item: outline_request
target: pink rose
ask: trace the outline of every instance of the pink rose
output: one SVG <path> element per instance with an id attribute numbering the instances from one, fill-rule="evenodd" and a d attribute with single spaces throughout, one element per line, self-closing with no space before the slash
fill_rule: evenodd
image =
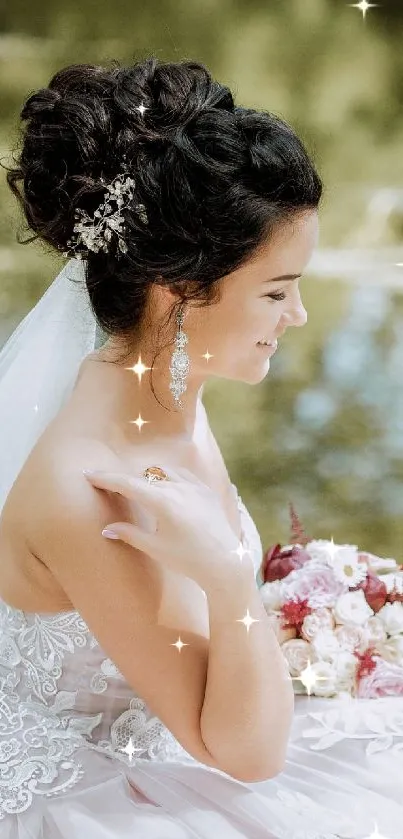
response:
<path id="1" fill-rule="evenodd" d="M 347 624 L 338 626 L 334 631 L 340 646 L 344 651 L 351 652 L 358 650 L 361 654 L 368 648 L 368 633 L 367 628 L 357 625 L 351 625 Z"/>
<path id="2" fill-rule="evenodd" d="M 285 578 L 292 571 L 300 568 L 311 558 L 308 552 L 298 545 L 288 545 L 282 548 L 280 542 L 267 550 L 264 555 L 261 567 L 261 576 L 264 582 L 271 582 Z"/>
<path id="3" fill-rule="evenodd" d="M 282 591 L 283 599 L 294 599 L 297 597 L 301 599 L 308 599 L 309 606 L 313 609 L 325 607 L 332 607 L 337 599 L 345 590 L 344 584 L 336 579 L 331 568 L 327 566 L 320 568 L 307 565 L 301 570 L 292 572 L 282 584 Z"/>
<path id="4" fill-rule="evenodd" d="M 331 610 L 326 608 L 320 608 L 304 618 L 300 631 L 301 637 L 310 642 L 319 631 L 326 629 L 333 629 L 335 624 Z"/>
<path id="5" fill-rule="evenodd" d="M 373 616 L 367 621 L 366 628 L 368 636 L 368 643 L 372 642 L 374 646 L 378 648 L 378 644 L 383 642 L 387 640 L 387 634 L 384 626 L 380 618 L 376 616 Z"/>
<path id="6" fill-rule="evenodd" d="M 286 660 L 289 667 L 290 674 L 294 676 L 299 676 L 308 665 L 309 661 L 312 663 L 316 660 L 316 656 L 309 643 L 302 639 L 295 638 L 285 641 L 282 645 L 281 650 Z"/>
<path id="7" fill-rule="evenodd" d="M 376 666 L 372 672 L 362 678 L 359 682 L 357 690 L 357 697 L 362 698 L 376 698 L 384 696 L 403 696 L 403 668 L 390 662 L 386 662 L 380 658 L 376 658 Z"/>

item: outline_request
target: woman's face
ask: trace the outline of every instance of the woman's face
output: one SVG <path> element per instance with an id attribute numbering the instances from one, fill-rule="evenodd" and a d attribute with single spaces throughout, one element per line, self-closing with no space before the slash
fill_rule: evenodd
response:
<path id="1" fill-rule="evenodd" d="M 284 275 L 302 275 L 319 240 L 318 217 L 316 211 L 309 211 L 301 215 L 276 234 L 275 238 L 253 260 L 221 280 L 222 298 L 219 303 L 203 309 L 192 306 L 187 308 L 182 329 L 188 334 L 189 343 L 185 346 L 191 361 L 190 375 L 198 381 L 214 376 L 252 383 L 259 382 L 268 371 L 271 357 L 276 350 L 257 345 L 259 341 L 271 342 L 281 338 L 289 326 L 304 326 L 307 321 L 307 314 L 301 299 L 298 279 L 275 279 Z M 204 357 L 208 353 L 211 357 Z"/>

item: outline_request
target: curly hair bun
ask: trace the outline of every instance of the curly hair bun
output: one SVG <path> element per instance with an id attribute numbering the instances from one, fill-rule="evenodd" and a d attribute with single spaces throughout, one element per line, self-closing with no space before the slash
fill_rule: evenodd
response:
<path id="1" fill-rule="evenodd" d="M 54 110 L 56 104 L 60 102 L 62 98 L 60 93 L 58 91 L 47 88 L 43 88 L 28 98 L 21 112 L 21 118 L 25 120 L 36 118 L 43 114 L 50 113 Z"/>
<path id="2" fill-rule="evenodd" d="M 48 86 L 31 94 L 22 108 L 21 118 L 26 122 L 17 167 L 8 171 L 7 182 L 22 207 L 28 228 L 43 242 L 63 253 L 72 237 L 76 210 L 83 210 L 91 217 L 104 199 L 105 185 L 121 174 L 123 159 L 135 182 L 134 201 L 143 203 L 149 222 L 146 226 L 130 204 L 124 211 L 124 236 L 127 247 L 123 260 L 116 261 L 116 243 L 112 234 L 109 252 L 89 253 L 86 265 L 86 283 L 98 325 L 110 335 L 134 335 L 144 312 L 151 283 L 169 284 L 184 299 L 196 299 L 204 306 L 215 301 L 219 288 L 219 280 L 247 262 L 278 227 L 304 211 L 318 208 L 323 185 L 307 150 L 291 126 L 272 113 L 235 106 L 231 89 L 215 80 L 203 64 L 193 61 L 160 63 L 154 56 L 124 68 L 115 60 L 110 67 L 87 64 L 71 65 L 55 73 Z"/>

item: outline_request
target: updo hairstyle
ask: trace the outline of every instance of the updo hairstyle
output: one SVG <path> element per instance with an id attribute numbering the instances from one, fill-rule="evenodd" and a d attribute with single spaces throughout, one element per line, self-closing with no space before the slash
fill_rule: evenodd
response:
<path id="1" fill-rule="evenodd" d="M 106 335 L 123 339 L 129 355 L 140 334 L 152 283 L 168 286 L 178 298 L 168 313 L 168 324 L 178 308 L 190 300 L 204 307 L 220 301 L 220 280 L 258 254 L 280 227 L 292 222 L 301 212 L 317 209 L 322 195 L 322 182 L 301 140 L 287 123 L 268 111 L 235 106 L 231 89 L 213 79 L 205 65 L 192 61 L 162 63 L 153 56 L 125 67 L 114 60 L 109 67 L 75 63 L 52 76 L 48 86 L 29 95 L 19 115 L 25 123 L 15 168 L 7 170 L 7 183 L 21 205 L 28 229 L 36 234 L 23 241 L 17 233 L 17 241 L 24 245 L 37 239 L 63 254 L 72 235 L 77 207 L 92 215 L 106 197 L 102 179 L 108 183 L 123 171 L 123 159 L 135 182 L 134 200 L 145 205 L 148 225 L 129 207 L 124 210 L 124 236 L 128 253 L 121 255 L 112 239 L 108 253 L 90 251 L 84 264 L 87 290 L 98 326 Z M 137 109 L 143 104 L 146 109 L 143 114 Z"/>

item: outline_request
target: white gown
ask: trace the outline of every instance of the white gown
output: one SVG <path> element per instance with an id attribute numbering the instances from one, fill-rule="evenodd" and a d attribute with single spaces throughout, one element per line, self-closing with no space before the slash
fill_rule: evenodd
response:
<path id="1" fill-rule="evenodd" d="M 295 713 L 285 769 L 275 778 L 252 784 L 239 782 L 222 772 L 203 765 L 190 756 L 133 691 L 101 647 L 77 611 L 54 614 L 22 612 L 0 601 L 0 839 L 242 839 L 366 839 L 377 831 L 386 839 L 403 839 L 403 699 L 357 700 L 345 706 L 340 700 L 298 696 L 295 700 Z M 243 527 L 243 541 L 253 554 L 257 585 L 262 582 L 258 573 L 262 559 L 262 543 L 252 518 L 238 495 Z M 131 738 L 136 751 L 131 758 L 123 749 Z"/>

